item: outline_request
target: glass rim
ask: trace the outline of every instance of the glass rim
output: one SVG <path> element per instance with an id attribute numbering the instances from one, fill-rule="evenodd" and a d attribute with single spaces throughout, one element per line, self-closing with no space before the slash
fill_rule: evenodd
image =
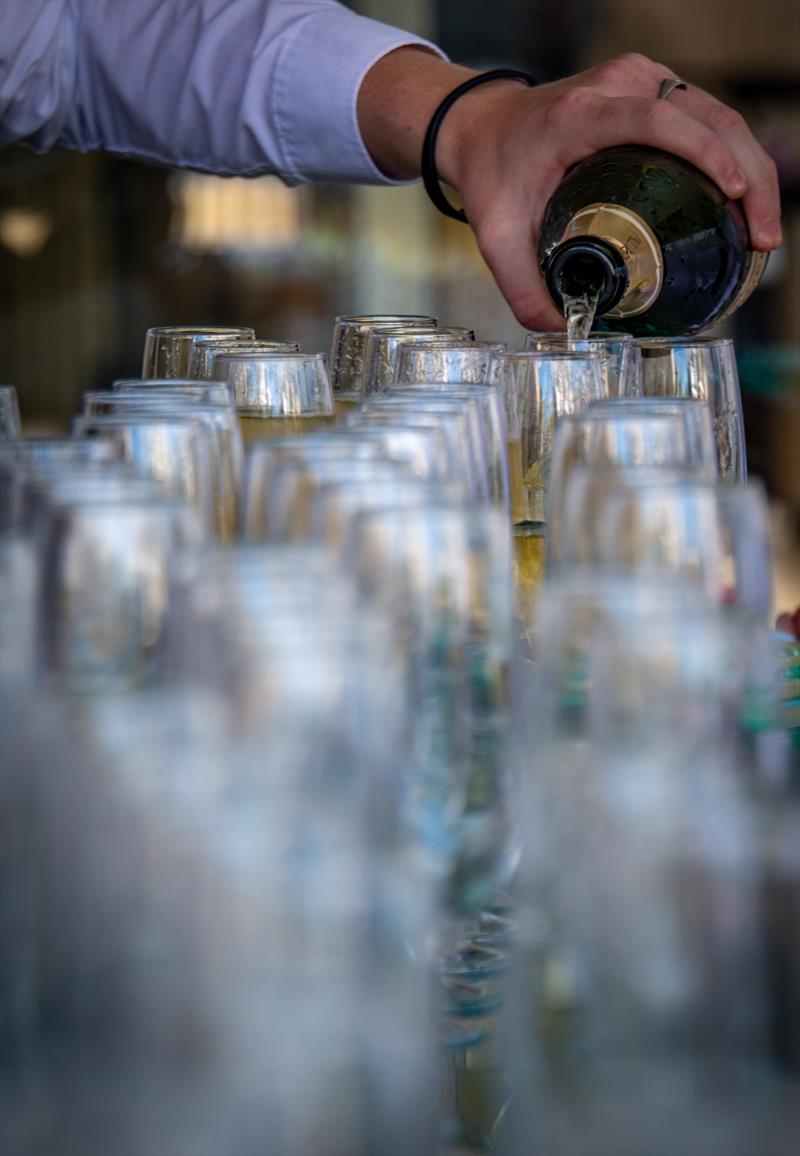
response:
<path id="1" fill-rule="evenodd" d="M 216 335 L 223 336 L 237 334 L 252 334 L 254 329 L 250 326 L 180 325 L 150 326 L 146 331 L 146 336 L 175 336 L 196 337 L 202 335 L 212 338 Z"/>
<path id="2" fill-rule="evenodd" d="M 276 349 L 272 351 L 247 350 L 246 343 L 242 343 L 241 351 L 235 348 L 230 351 L 221 351 L 217 354 L 212 354 L 212 361 L 239 360 L 283 360 L 317 362 L 326 362 L 327 358 L 325 352 L 308 353 L 297 350 L 282 349 Z M 204 384 L 199 378 L 196 384 Z M 214 384 L 212 379 L 210 384 Z"/>
<path id="3" fill-rule="evenodd" d="M 530 339 L 562 340 L 566 342 L 575 341 L 580 342 L 591 341 L 620 341 L 631 344 L 635 341 L 633 335 L 624 331 L 591 330 L 586 338 L 570 339 L 566 331 L 527 331 L 526 336 L 526 342 Z"/>
<path id="4" fill-rule="evenodd" d="M 648 337 L 635 339 L 635 345 L 642 350 L 649 348 L 660 349 L 700 347 L 704 348 L 711 348 L 715 346 L 733 346 L 733 338 L 697 336 L 693 337 L 664 337 Z"/>
<path id="5" fill-rule="evenodd" d="M 388 324 L 394 321 L 402 322 L 406 320 L 410 323 L 415 322 L 427 322 L 434 326 L 439 324 L 437 319 L 429 315 L 401 314 L 371 314 L 357 315 L 340 315 L 335 318 L 335 325 L 366 325 L 370 323 L 377 325 Z"/>
<path id="6" fill-rule="evenodd" d="M 310 410 L 305 409 L 300 412 L 288 412 L 281 410 L 268 409 L 264 406 L 237 406 L 235 411 L 237 415 L 244 417 L 255 417 L 267 420 L 273 419 L 282 420 L 299 420 L 324 416 L 335 416 L 335 410 L 331 408 Z"/>
<path id="7" fill-rule="evenodd" d="M 531 350 L 500 352 L 493 355 L 493 359 L 505 358 L 511 361 L 518 361 L 522 362 L 549 359 L 574 360 L 584 360 L 597 358 L 598 354 L 590 350 L 576 350 Z"/>

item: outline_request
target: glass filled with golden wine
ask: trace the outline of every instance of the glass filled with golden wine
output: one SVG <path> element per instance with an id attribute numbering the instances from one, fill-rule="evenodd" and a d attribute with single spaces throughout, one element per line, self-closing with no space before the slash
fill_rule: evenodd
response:
<path id="1" fill-rule="evenodd" d="M 243 439 L 246 444 L 261 438 L 303 436 L 336 421 L 331 383 L 325 355 L 321 353 L 310 354 L 281 350 L 269 352 L 251 351 L 244 345 L 213 356 L 212 371 L 215 380 L 226 381 L 232 390 Z"/>
<path id="2" fill-rule="evenodd" d="M 544 573 L 547 494 L 554 432 L 557 421 L 564 415 L 581 412 L 591 404 L 608 396 L 608 385 L 602 374 L 600 354 L 593 352 L 545 351 L 495 354 L 490 364 L 489 380 L 502 389 L 506 407 L 510 501 L 514 540 L 514 576 L 517 612 L 524 624 L 530 623 L 535 593 Z"/>

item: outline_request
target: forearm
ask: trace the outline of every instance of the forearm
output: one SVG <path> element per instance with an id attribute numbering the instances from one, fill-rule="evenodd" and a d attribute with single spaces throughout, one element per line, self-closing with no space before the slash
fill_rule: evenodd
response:
<path id="1" fill-rule="evenodd" d="M 405 32 L 359 16 L 330 0 L 72 0 L 0 0 L 0 145 L 21 141 L 40 151 L 58 145 L 86 150 L 101 149 L 149 161 L 227 174 L 253 175 L 272 171 L 291 184 L 314 179 L 382 183 L 392 179 L 373 163 L 357 129 L 356 100 L 363 77 L 381 57 L 408 42 L 424 43 Z M 435 49 L 430 45 L 425 57 L 436 62 Z"/>

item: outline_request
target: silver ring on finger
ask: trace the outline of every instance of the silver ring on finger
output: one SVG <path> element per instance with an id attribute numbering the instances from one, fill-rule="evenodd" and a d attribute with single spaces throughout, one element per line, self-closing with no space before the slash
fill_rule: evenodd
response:
<path id="1" fill-rule="evenodd" d="M 660 85 L 657 99 L 661 101 L 666 101 L 674 91 L 679 90 L 686 91 L 688 87 L 686 83 L 677 78 L 667 77 L 662 80 Z"/>

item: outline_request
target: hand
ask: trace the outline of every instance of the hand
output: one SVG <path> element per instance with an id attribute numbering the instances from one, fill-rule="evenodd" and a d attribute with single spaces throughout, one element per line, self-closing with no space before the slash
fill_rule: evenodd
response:
<path id="1" fill-rule="evenodd" d="M 488 82 L 459 99 L 446 114 L 437 141 L 437 165 L 442 179 L 457 189 L 485 260 L 520 323 L 531 329 L 563 328 L 564 320 L 552 303 L 539 274 L 537 256 L 538 231 L 548 201 L 569 167 L 587 156 L 607 147 L 635 143 L 659 148 L 688 160 L 707 174 L 731 198 L 742 199 L 754 248 L 767 251 L 781 244 L 778 184 L 774 163 L 756 141 L 740 115 L 694 85 L 672 94 L 668 101 L 657 101 L 660 82 L 674 71 L 637 54 L 628 54 L 570 78 L 531 89 L 515 81 Z M 367 76 L 359 98 L 359 119 L 366 143 L 379 165 L 398 175 L 415 175 L 419 170 L 419 152 L 427 123 L 441 97 L 473 73 L 414 49 L 401 49 L 380 61 Z M 383 76 L 381 99 L 383 122 L 370 122 L 370 82 Z"/>

